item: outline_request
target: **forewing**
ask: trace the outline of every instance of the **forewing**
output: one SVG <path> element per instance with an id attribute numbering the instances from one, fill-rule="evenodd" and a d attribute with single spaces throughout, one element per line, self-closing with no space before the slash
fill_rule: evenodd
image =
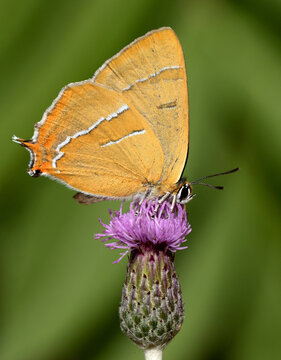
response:
<path id="1" fill-rule="evenodd" d="M 184 58 L 181 46 L 173 30 L 169 28 L 164 28 L 151 32 L 136 40 L 104 64 L 95 74 L 93 80 L 119 92 L 131 103 L 147 122 L 160 142 L 164 155 L 164 164 L 161 176 L 162 183 L 167 185 L 174 184 L 180 179 L 185 163 L 188 151 L 189 126 L 188 121 L 188 99 L 186 73 Z"/>

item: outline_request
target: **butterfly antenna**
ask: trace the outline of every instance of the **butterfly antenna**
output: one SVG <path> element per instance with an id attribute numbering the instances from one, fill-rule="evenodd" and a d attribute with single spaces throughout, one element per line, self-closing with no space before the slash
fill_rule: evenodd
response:
<path id="1" fill-rule="evenodd" d="M 217 189 L 221 190 L 225 187 L 221 186 L 217 186 L 209 184 L 203 183 L 199 182 L 201 183 L 195 182 L 190 183 L 193 185 L 202 185 L 215 189 Z"/>
<path id="2" fill-rule="evenodd" d="M 195 180 L 191 182 L 190 183 L 190 184 L 194 184 L 199 181 L 205 179 L 215 177 L 217 176 L 230 174 L 235 172 L 239 170 L 238 166 L 237 168 L 233 169 L 229 171 L 215 174 L 202 177 Z M 203 186 L 203 183 L 200 183 L 200 185 L 202 184 Z M 207 185 L 208 187 L 208 184 L 204 184 Z M 198 182 L 197 184 L 199 184 Z"/>

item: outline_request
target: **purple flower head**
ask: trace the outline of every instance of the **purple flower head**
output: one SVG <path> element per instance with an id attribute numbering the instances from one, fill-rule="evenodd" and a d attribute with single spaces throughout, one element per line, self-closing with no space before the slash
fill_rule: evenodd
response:
<path id="1" fill-rule="evenodd" d="M 123 203 L 119 211 L 113 211 L 109 210 L 111 217 L 109 225 L 105 224 L 100 220 L 105 229 L 102 234 L 96 234 L 95 238 L 103 241 L 116 240 L 116 241 L 104 244 L 111 249 L 125 249 L 120 258 L 115 263 L 119 262 L 125 255 L 134 250 L 140 250 L 159 249 L 174 252 L 178 250 L 182 250 L 187 248 L 187 246 L 180 246 L 186 241 L 185 237 L 192 231 L 190 225 L 187 221 L 187 215 L 184 206 L 177 204 L 172 212 L 171 209 L 171 204 L 167 202 L 163 203 L 158 210 L 154 217 L 154 210 L 157 205 L 157 201 L 148 200 L 143 202 L 140 207 L 138 213 L 136 210 L 139 206 L 137 202 L 131 202 L 130 209 L 127 213 L 123 213 Z"/>

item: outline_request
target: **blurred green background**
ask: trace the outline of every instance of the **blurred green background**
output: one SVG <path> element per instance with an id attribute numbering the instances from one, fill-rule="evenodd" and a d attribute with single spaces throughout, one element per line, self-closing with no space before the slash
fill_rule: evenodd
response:
<path id="1" fill-rule="evenodd" d="M 183 46 L 187 65 L 190 99 L 191 133 L 190 154 L 185 174 L 190 179 L 240 166 L 240 173 L 214 179 L 212 183 L 226 186 L 223 192 L 197 187 L 197 197 L 188 205 L 189 219 L 193 229 L 188 238 L 189 249 L 176 255 L 176 264 L 186 308 L 186 318 L 182 330 L 165 350 L 164 359 L 220 360 L 227 359 L 252 360 L 280 358 L 281 311 L 280 262 L 280 211 L 281 113 L 280 108 L 281 80 L 281 4 L 279 0 L 210 1 L 122 0 L 0 1 L 1 72 L 1 104 L 0 108 L 1 130 L 1 250 L 0 360 L 58 360 L 143 359 L 143 353 L 119 331 L 118 308 L 127 260 L 117 265 L 112 264 L 119 252 L 107 250 L 102 243 L 93 239 L 93 234 L 102 230 L 97 218 L 109 220 L 108 207 L 117 209 L 120 203 L 99 203 L 88 207 L 77 204 L 72 198 L 74 192 L 46 178 L 33 179 L 25 173 L 30 155 L 11 141 L 12 134 L 31 139 L 34 125 L 65 84 L 89 78 L 102 63 L 134 39 L 150 30 L 167 25 L 175 30 Z"/>

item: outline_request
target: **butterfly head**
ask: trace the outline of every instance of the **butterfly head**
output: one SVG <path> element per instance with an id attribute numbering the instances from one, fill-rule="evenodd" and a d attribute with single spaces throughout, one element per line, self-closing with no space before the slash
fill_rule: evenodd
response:
<path id="1" fill-rule="evenodd" d="M 195 195 L 194 193 L 193 195 L 193 190 L 191 184 L 186 181 L 180 186 L 178 191 L 176 195 L 176 202 L 180 204 L 185 204 L 189 202 Z"/>
<path id="2" fill-rule="evenodd" d="M 189 202 L 195 195 L 194 193 L 193 195 L 193 185 L 203 185 L 211 188 L 218 189 L 223 189 L 223 187 L 221 186 L 216 186 L 209 184 L 203 183 L 197 181 L 208 178 L 217 176 L 229 174 L 235 172 L 239 170 L 239 168 L 235 168 L 235 169 L 221 173 L 205 176 L 191 182 L 190 183 L 184 180 L 181 180 L 181 183 L 178 189 L 176 196 L 176 202 L 180 204 L 185 204 Z"/>

